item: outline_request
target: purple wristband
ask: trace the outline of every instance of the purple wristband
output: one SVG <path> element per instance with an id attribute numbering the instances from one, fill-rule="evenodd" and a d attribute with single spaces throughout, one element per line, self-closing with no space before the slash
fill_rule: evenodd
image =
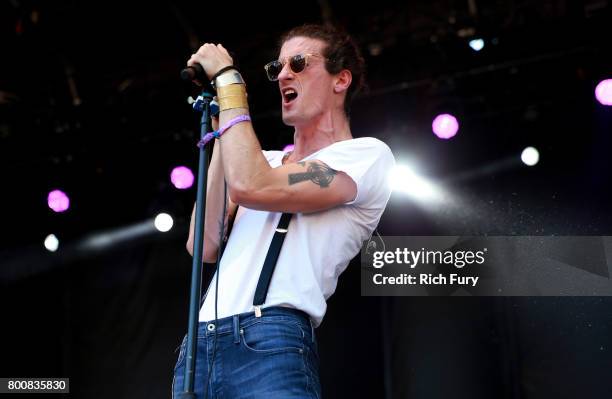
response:
<path id="1" fill-rule="evenodd" d="M 230 128 L 237 124 L 242 122 L 251 121 L 250 115 L 241 115 L 232 119 L 225 125 L 221 128 L 219 130 L 207 133 L 204 136 L 196 145 L 201 148 L 204 146 L 214 138 L 218 138 L 226 131 Z"/>

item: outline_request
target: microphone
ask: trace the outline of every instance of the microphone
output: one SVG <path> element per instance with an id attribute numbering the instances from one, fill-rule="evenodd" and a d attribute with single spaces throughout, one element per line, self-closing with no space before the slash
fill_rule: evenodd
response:
<path id="1" fill-rule="evenodd" d="M 185 68 L 180 72 L 180 76 L 182 80 L 191 81 L 196 80 L 202 83 L 207 83 L 207 77 L 203 68 L 198 62 L 192 66 Z"/>

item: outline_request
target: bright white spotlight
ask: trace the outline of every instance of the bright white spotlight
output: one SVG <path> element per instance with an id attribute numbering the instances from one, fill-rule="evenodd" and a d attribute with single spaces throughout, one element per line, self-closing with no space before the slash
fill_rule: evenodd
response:
<path id="1" fill-rule="evenodd" d="M 481 38 L 477 38 L 469 41 L 469 45 L 473 50 L 477 52 L 483 49 L 485 45 L 485 43 L 483 39 Z"/>
<path id="2" fill-rule="evenodd" d="M 154 221 L 154 224 L 157 229 L 161 232 L 165 232 L 169 231 L 172 227 L 173 225 L 173 221 L 172 217 L 168 214 L 164 213 L 159 213 L 156 217 Z"/>
<path id="3" fill-rule="evenodd" d="M 404 165 L 398 165 L 393 169 L 392 169 L 388 176 L 388 181 L 393 191 L 396 191 L 404 193 L 418 199 L 431 198 L 435 196 L 437 191 L 433 185 L 425 179 L 415 174 L 411 169 Z"/>
<path id="4" fill-rule="evenodd" d="M 521 155 L 521 159 L 523 163 L 529 166 L 533 166 L 537 164 L 539 160 L 539 153 L 537 149 L 533 147 L 527 147 L 522 151 Z"/>
<path id="5" fill-rule="evenodd" d="M 55 252 L 58 249 L 59 245 L 59 241 L 55 235 L 51 234 L 46 237 L 44 241 L 44 245 L 47 250 L 51 252 Z"/>

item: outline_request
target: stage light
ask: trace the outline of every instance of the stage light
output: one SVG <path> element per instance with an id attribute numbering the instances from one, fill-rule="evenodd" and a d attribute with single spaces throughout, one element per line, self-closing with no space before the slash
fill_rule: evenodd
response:
<path id="1" fill-rule="evenodd" d="M 523 150 L 521 154 L 521 158 L 522 162 L 529 166 L 533 166 L 537 164 L 539 160 L 539 153 L 537 149 L 533 147 L 528 147 Z"/>
<path id="2" fill-rule="evenodd" d="M 484 40 L 481 38 L 477 38 L 469 41 L 469 45 L 473 50 L 477 52 L 483 49 L 485 44 Z"/>
<path id="3" fill-rule="evenodd" d="M 109 230 L 97 232 L 81 240 L 78 245 L 79 251 L 103 251 L 121 244 L 144 237 L 157 231 L 154 220 L 147 220 L 145 221 L 126 226 L 116 228 Z"/>
<path id="4" fill-rule="evenodd" d="M 294 149 L 294 144 L 290 144 L 286 145 L 283 149 L 283 152 L 293 151 Z"/>
<path id="5" fill-rule="evenodd" d="M 44 241 L 44 245 L 47 250 L 51 252 L 55 252 L 58 249 L 59 245 L 59 241 L 55 235 L 51 234 L 46 237 Z"/>
<path id="6" fill-rule="evenodd" d="M 404 165 L 398 165 L 392 169 L 388 176 L 388 181 L 393 191 L 401 192 L 418 199 L 423 199 L 435 197 L 437 190 L 430 182 L 414 173 L 410 168 Z"/>
<path id="7" fill-rule="evenodd" d="M 171 173 L 171 181 L 174 186 L 178 189 L 187 189 L 192 187 L 194 180 L 194 176 L 192 172 L 188 167 L 182 166 L 178 166 L 173 169 Z"/>
<path id="8" fill-rule="evenodd" d="M 168 214 L 164 213 L 159 213 L 156 217 L 154 221 L 154 224 L 157 229 L 161 232 L 165 232 L 169 231 L 172 227 L 173 225 L 173 221 L 172 217 Z"/>
<path id="9" fill-rule="evenodd" d="M 595 93 L 596 99 L 603 105 L 612 106 L 612 79 L 607 79 L 602 81 L 596 86 Z"/>
<path id="10" fill-rule="evenodd" d="M 452 115 L 448 114 L 442 114 L 437 116 L 433 121 L 432 125 L 432 129 L 434 133 L 438 138 L 443 139 L 449 139 L 456 135 L 459 128 L 458 120 Z"/>
<path id="11" fill-rule="evenodd" d="M 48 195 L 48 204 L 49 208 L 56 212 L 62 212 L 66 211 L 69 207 L 70 203 L 69 197 L 65 193 L 60 190 L 52 190 Z"/>

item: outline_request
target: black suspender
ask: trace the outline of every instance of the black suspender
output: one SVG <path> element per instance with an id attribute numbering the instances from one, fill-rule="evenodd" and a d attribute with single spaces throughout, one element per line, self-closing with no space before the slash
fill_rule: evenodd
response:
<path id="1" fill-rule="evenodd" d="M 283 213 L 280 220 L 273 237 L 264 262 L 255 292 L 253 303 L 256 317 L 261 317 L 261 305 L 263 305 L 265 301 L 271 280 L 285 237 L 292 214 L 288 213 Z"/>
<path id="2" fill-rule="evenodd" d="M 263 265 L 254 296 L 253 304 L 257 318 L 261 316 L 261 307 L 265 302 L 271 280 L 285 237 L 292 214 L 288 213 L 283 213 L 274 234 Z M 234 219 L 231 219 L 228 228 L 228 237 L 231 231 Z M 220 251 L 224 252 L 225 248 L 226 242 L 222 240 Z M 202 306 L 206 295 L 204 295 L 200 306 Z"/>

